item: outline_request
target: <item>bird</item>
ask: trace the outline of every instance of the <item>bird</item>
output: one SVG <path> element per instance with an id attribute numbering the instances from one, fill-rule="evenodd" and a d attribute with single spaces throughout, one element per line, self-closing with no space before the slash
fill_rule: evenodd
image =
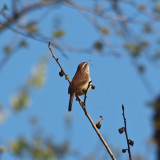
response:
<path id="1" fill-rule="evenodd" d="M 75 96 L 79 96 L 83 95 L 91 89 L 91 81 L 89 69 L 89 65 L 88 62 L 83 62 L 78 65 L 77 70 L 72 80 L 68 89 L 68 94 L 70 94 L 69 104 L 68 109 L 68 111 L 71 111 L 72 109 L 72 105 L 74 97 Z"/>

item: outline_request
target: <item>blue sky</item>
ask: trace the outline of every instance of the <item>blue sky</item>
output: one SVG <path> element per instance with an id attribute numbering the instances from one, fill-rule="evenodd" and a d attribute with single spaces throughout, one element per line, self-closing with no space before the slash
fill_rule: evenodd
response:
<path id="1" fill-rule="evenodd" d="M 141 60 L 144 64 L 147 64 L 147 72 L 145 76 L 149 79 L 154 89 L 152 95 L 149 94 L 135 69 L 132 64 L 131 58 L 127 56 L 123 56 L 119 57 L 103 55 L 96 54 L 92 55 L 87 53 L 76 53 L 66 52 L 68 56 L 68 59 L 64 58 L 59 51 L 53 48 L 54 53 L 59 59 L 64 69 L 69 74 L 70 80 L 73 77 L 79 63 L 90 60 L 92 65 L 90 71 L 92 81 L 96 88 L 88 93 L 87 104 L 87 109 L 94 122 L 98 121 L 101 114 L 104 118 L 100 131 L 110 145 L 120 149 L 125 148 L 126 144 L 125 135 L 121 135 L 118 133 L 118 129 L 123 126 L 123 122 L 121 105 L 124 104 L 127 121 L 128 132 L 130 139 L 134 140 L 135 144 L 131 149 L 133 155 L 139 154 L 151 160 L 155 160 L 155 151 L 154 146 L 148 144 L 149 139 L 151 138 L 153 133 L 152 124 L 152 109 L 146 104 L 150 101 L 159 93 L 160 88 L 159 84 L 160 78 L 159 70 L 149 64 L 146 58 L 142 57 Z M 93 152 L 96 145 L 101 150 L 102 154 L 107 155 L 104 148 L 78 103 L 74 99 L 72 112 L 68 114 L 68 104 L 69 100 L 68 89 L 68 83 L 65 79 L 58 76 L 60 69 L 54 59 L 50 56 L 48 64 L 47 82 L 43 88 L 44 89 L 32 91 L 32 100 L 29 107 L 21 113 L 17 114 L 11 114 L 5 122 L 1 124 L 1 135 L 0 137 L 2 145 L 6 145 L 11 140 L 15 139 L 16 136 L 23 135 L 30 137 L 31 133 L 31 128 L 28 122 L 28 118 L 35 116 L 39 117 L 41 126 L 45 129 L 44 133 L 52 135 L 56 142 L 62 142 L 65 138 L 64 118 L 66 114 L 72 116 L 72 121 L 73 125 L 70 132 L 71 132 L 70 137 L 71 148 L 79 150 L 84 155 L 86 155 Z M 10 110 L 10 99 L 17 90 L 20 85 L 26 80 L 33 66 L 37 64 L 39 59 L 45 54 L 51 55 L 50 54 L 47 44 L 28 39 L 30 43 L 29 48 L 20 50 L 14 55 L 12 57 L 0 73 L 0 88 L 1 92 L 0 97 L 0 101 L 6 110 Z M 56 9 L 55 14 L 61 16 L 63 20 L 62 26 L 66 29 L 67 35 L 64 41 L 77 46 L 88 46 L 98 37 L 95 30 L 87 20 L 73 9 L 64 7 Z M 7 43 L 13 33 L 12 31 L 8 30 L 0 35 L 1 46 Z M 3 159 L 15 159 L 7 152 L 3 154 Z M 128 154 L 121 154 L 121 159 L 127 159 Z M 48 22 L 49 28 L 53 28 L 48 18 L 44 21 Z M 46 23 L 41 26 L 45 27 Z M 10 43 L 14 42 L 13 38 Z M 71 159 L 69 156 L 67 159 Z"/>

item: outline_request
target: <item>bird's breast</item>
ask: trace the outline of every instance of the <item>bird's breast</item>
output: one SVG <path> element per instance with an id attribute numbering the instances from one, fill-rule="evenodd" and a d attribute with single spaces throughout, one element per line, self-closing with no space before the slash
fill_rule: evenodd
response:
<path id="1" fill-rule="evenodd" d="M 92 80 L 90 79 L 84 85 L 80 86 L 80 88 L 76 90 L 76 95 L 84 95 L 86 90 L 87 90 L 88 93 L 91 88 L 91 82 L 89 88 L 88 87 L 89 82 Z M 87 89 L 88 89 L 88 90 Z"/>

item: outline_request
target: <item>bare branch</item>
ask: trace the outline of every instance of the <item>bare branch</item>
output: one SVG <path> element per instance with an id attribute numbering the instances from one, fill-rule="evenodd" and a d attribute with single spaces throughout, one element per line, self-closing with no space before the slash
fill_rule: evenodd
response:
<path id="1" fill-rule="evenodd" d="M 29 13 L 29 12 L 39 8 L 44 7 L 47 5 L 48 5 L 58 2 L 56 1 L 52 1 L 48 0 L 50 1 L 41 1 L 38 3 L 36 3 L 32 5 L 30 5 L 18 12 L 17 10 L 16 15 L 16 16 L 14 15 L 10 17 L 7 17 L 2 10 L 0 13 L 8 20 L 6 22 L 0 25 L 0 29 L 1 31 L 7 28 L 14 22 L 15 22 L 21 17 L 27 13 Z"/>
<path id="2" fill-rule="evenodd" d="M 132 160 L 131 152 L 130 148 L 130 144 L 132 147 L 134 145 L 134 141 L 130 140 L 128 137 L 127 128 L 125 115 L 124 111 L 124 107 L 122 103 L 122 109 L 123 113 L 122 113 L 124 121 L 124 127 L 123 127 L 119 129 L 119 133 L 122 134 L 124 132 L 125 132 L 127 144 L 128 148 L 126 149 L 122 149 L 122 151 L 124 154 L 127 150 L 129 155 L 129 160 Z"/>

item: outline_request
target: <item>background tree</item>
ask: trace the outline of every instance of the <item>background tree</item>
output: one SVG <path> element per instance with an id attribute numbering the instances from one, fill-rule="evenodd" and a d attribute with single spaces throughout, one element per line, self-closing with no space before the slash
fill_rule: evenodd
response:
<path id="1" fill-rule="evenodd" d="M 108 136 L 111 143 L 119 149 L 121 145 L 115 137 L 119 137 L 112 132 L 117 130 L 121 125 L 119 122 L 122 102 L 129 107 L 126 111 L 130 116 L 129 118 L 131 135 L 135 141 L 135 153 L 139 155 L 138 148 L 138 144 L 141 144 L 141 132 L 146 132 L 148 137 L 155 139 L 140 147 L 151 146 L 150 142 L 155 142 L 156 146 L 156 158 L 152 152 L 148 152 L 150 159 L 159 159 L 160 155 L 159 135 L 159 124 L 158 115 L 159 109 L 158 100 L 160 87 L 159 86 L 160 76 L 159 71 L 160 63 L 159 65 L 160 52 L 159 47 L 160 39 L 159 34 L 160 5 L 158 0 L 150 1 L 116 0 L 86 1 L 54 0 L 37 0 L 33 2 L 24 0 L 9 0 L 0 2 L 0 30 L 1 52 L 0 59 L 1 95 L 0 99 L 1 107 L 0 119 L 2 124 L 2 146 L 10 146 L 14 154 L 25 157 L 26 155 L 35 159 L 35 155 L 32 151 L 37 150 L 42 153 L 42 160 L 46 155 L 46 151 L 49 158 L 58 157 L 59 148 L 66 148 L 61 153 L 64 155 L 69 153 L 65 143 L 59 146 L 55 145 L 58 141 L 50 146 L 58 150 L 51 153 L 48 143 L 37 142 L 37 137 L 29 141 L 18 134 L 24 132 L 27 136 L 30 129 L 25 120 L 36 114 L 46 127 L 46 131 L 61 137 L 59 141 L 63 139 L 68 139 L 62 133 L 64 129 L 57 128 L 57 124 L 62 124 L 62 116 L 67 109 L 68 102 L 67 91 L 67 84 L 58 84 L 59 78 L 56 74 L 60 71 L 52 62 L 51 56 L 47 47 L 48 41 L 50 41 L 54 47 L 55 51 L 68 72 L 72 77 L 79 62 L 91 59 L 93 63 L 92 78 L 96 86 L 96 92 L 90 93 L 87 102 L 94 117 L 97 121 L 99 115 L 104 114 L 104 130 L 101 130 Z M 153 102 L 152 112 L 147 107 L 144 110 L 143 106 L 147 106 L 147 102 Z M 76 119 L 81 119 L 81 113 L 76 113 L 76 105 L 74 111 Z M 147 128 L 149 126 L 152 113 L 153 112 L 152 130 Z M 21 137 L 9 145 L 9 141 L 17 136 Z M 80 142 L 76 139 L 71 146 L 76 147 Z M 78 122 L 74 120 L 76 125 L 73 130 L 78 132 Z M 83 154 L 92 152 L 84 147 Z M 38 60 L 40 61 L 36 67 L 31 67 Z M 38 90 L 44 85 L 47 80 L 47 83 L 42 91 Z M 34 68 L 27 78 L 30 68 Z M 40 148 L 36 149 L 36 143 L 40 144 Z M 81 128 L 81 141 L 84 134 Z M 144 130 L 140 130 L 140 126 L 144 126 Z M 85 123 L 84 130 L 86 130 L 87 121 Z M 101 158 L 105 155 L 104 152 L 100 156 Z M 134 67 L 136 73 L 130 68 Z M 62 99 L 66 103 L 61 103 Z M 53 113 L 51 118 L 49 113 Z M 56 127 L 56 131 L 51 130 Z M 113 135 L 113 139 L 108 135 Z M 17 147 L 21 151 L 14 149 Z M 26 150 L 31 152 L 26 154 Z M 111 124 L 106 123 L 110 120 Z M 149 137 L 150 133 L 154 136 Z M 101 106 L 107 106 L 105 109 Z M 2 156 L 8 156 L 7 153 Z M 142 155 L 146 152 L 142 151 Z M 21 127 L 22 125 L 28 127 Z M 18 144 L 22 147 L 16 146 Z M 86 145 L 89 149 L 91 147 Z"/>

